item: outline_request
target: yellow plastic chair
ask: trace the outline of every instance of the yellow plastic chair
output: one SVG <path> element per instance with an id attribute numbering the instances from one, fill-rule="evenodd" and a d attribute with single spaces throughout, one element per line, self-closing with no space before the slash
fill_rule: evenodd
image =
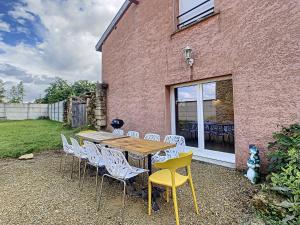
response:
<path id="1" fill-rule="evenodd" d="M 199 212 L 195 192 L 193 183 L 192 179 L 191 170 L 192 152 L 187 153 L 180 153 L 180 156 L 177 158 L 171 159 L 165 162 L 159 162 L 154 164 L 155 167 L 162 169 L 150 175 L 148 182 L 148 214 L 151 215 L 152 207 L 152 183 L 160 185 L 165 186 L 166 190 L 166 194 L 167 202 L 169 202 L 169 189 L 172 188 L 172 194 L 174 206 L 176 221 L 176 225 L 179 225 L 179 217 L 177 201 L 176 188 L 184 184 L 188 181 L 190 186 L 193 198 L 195 208 L 197 215 Z M 175 171 L 180 168 L 187 168 L 187 175 L 181 175 Z"/>

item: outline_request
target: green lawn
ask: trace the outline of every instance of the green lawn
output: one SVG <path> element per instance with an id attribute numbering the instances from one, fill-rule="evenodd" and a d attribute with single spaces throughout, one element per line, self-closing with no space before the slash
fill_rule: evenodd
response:
<path id="1" fill-rule="evenodd" d="M 23 154 L 41 151 L 44 150 L 51 150 L 60 149 L 62 146 L 61 142 L 60 133 L 62 133 L 69 137 L 80 131 L 80 129 L 69 129 L 62 126 L 62 123 L 57 122 L 48 120 L 25 120 L 21 121 L 0 121 L 0 158 L 9 157 L 17 157 Z"/>

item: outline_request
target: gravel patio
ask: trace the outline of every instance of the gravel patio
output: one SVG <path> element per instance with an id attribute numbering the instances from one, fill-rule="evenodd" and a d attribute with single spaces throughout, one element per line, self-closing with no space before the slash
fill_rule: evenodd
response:
<path id="1" fill-rule="evenodd" d="M 107 180 L 104 185 L 102 202 L 103 206 L 101 211 L 97 212 L 94 199 L 95 177 L 87 177 L 84 188 L 81 192 L 78 187 L 78 179 L 75 172 L 74 181 L 70 179 L 68 168 L 67 166 L 64 179 L 58 171 L 61 153 L 56 151 L 49 151 L 36 154 L 33 160 L 23 161 L 12 159 L 0 159 L 0 224 L 108 224 L 118 224 L 120 220 L 120 211 L 122 191 L 121 187 L 116 181 L 110 184 Z M 223 224 L 257 224 L 252 218 L 254 216 L 250 201 L 255 189 L 240 172 L 219 166 L 193 161 L 192 170 L 200 212 L 199 216 L 195 214 L 191 194 L 187 185 L 178 190 L 179 212 L 181 224 L 203 224 L 210 225 Z M 125 224 L 154 224 L 175 224 L 172 201 L 167 204 L 162 197 L 157 201 L 161 209 L 150 216 L 147 215 L 147 202 L 140 198 L 126 196 Z M 69 166 L 72 161 L 69 157 Z"/>

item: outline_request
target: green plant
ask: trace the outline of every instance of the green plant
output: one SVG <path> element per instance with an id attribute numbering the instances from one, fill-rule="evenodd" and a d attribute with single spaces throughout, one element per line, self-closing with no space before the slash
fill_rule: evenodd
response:
<path id="1" fill-rule="evenodd" d="M 298 124 L 294 124 L 286 128 L 284 126 L 281 131 L 273 134 L 274 142 L 269 143 L 269 147 L 270 153 L 268 154 L 270 161 L 269 171 L 272 171 L 270 178 L 270 184 L 262 185 L 263 199 L 262 201 L 259 197 L 257 206 L 263 202 L 263 209 L 256 207 L 260 214 L 267 224 L 286 224 L 290 225 L 295 224 L 300 224 L 300 127 Z"/>
<path id="2" fill-rule="evenodd" d="M 281 168 L 287 165 L 289 161 L 288 150 L 289 149 L 293 147 L 298 148 L 300 147 L 300 125 L 298 124 L 294 124 L 289 127 L 283 127 L 281 131 L 273 133 L 274 142 L 269 142 L 268 147 L 269 151 L 267 154 L 270 163 L 269 164 L 268 171 L 271 172 L 277 172 L 281 170 Z"/>

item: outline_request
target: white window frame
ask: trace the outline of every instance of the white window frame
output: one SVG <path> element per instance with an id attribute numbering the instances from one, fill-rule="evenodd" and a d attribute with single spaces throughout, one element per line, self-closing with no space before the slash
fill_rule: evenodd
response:
<path id="1" fill-rule="evenodd" d="M 218 79 L 206 81 L 200 81 L 187 83 L 171 86 L 170 90 L 171 124 L 171 130 L 172 134 L 176 134 L 176 128 L 175 105 L 175 88 L 194 85 L 197 85 L 197 109 L 198 131 L 198 147 L 192 147 L 188 146 L 189 149 L 193 151 L 194 156 L 199 158 L 204 161 L 214 160 L 215 164 L 218 160 L 220 165 L 224 164 L 220 162 L 223 162 L 231 164 L 235 164 L 235 154 L 229 153 L 210 150 L 204 148 L 204 127 L 203 110 L 202 85 L 205 83 L 213 82 L 221 80 L 232 79 L 230 75 L 228 78 Z"/>
<path id="2" fill-rule="evenodd" d="M 214 11 L 214 0 L 177 0 L 178 2 L 178 18 L 177 16 L 178 22 L 178 29 L 184 28 L 184 27 L 197 21 L 213 13 Z M 204 3 L 201 5 L 199 4 Z"/>

